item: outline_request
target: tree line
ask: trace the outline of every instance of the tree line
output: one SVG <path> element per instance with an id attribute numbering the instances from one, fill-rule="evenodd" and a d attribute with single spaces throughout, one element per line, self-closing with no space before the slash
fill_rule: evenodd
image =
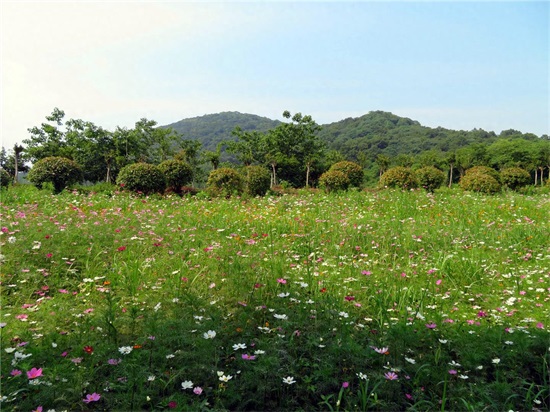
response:
<path id="1" fill-rule="evenodd" d="M 271 185 L 286 185 L 294 187 L 307 187 L 316 185 L 319 178 L 332 164 L 344 160 L 353 160 L 365 169 L 365 184 L 375 184 L 381 175 L 391 167 L 398 166 L 417 168 L 431 166 L 446 172 L 449 184 L 457 181 L 470 168 L 477 166 L 487 166 L 499 170 L 509 167 L 521 167 L 529 172 L 535 185 L 544 183 L 550 173 L 550 140 L 512 133 L 486 143 L 475 143 L 452 150 L 430 149 L 419 152 L 392 156 L 359 144 L 354 151 L 350 150 L 352 139 L 343 146 L 340 138 L 335 140 L 340 144 L 334 145 L 323 137 L 327 132 L 309 116 L 298 113 L 283 112 L 283 121 L 268 131 L 248 130 L 236 127 L 230 136 L 218 143 L 215 150 L 204 150 L 200 140 L 188 139 L 171 128 L 159 127 L 155 121 L 143 118 L 136 122 L 133 128 L 117 127 L 112 131 L 80 119 L 65 119 L 65 111 L 55 108 L 41 125 L 28 129 L 29 137 L 8 152 L 3 147 L 0 156 L 0 166 L 14 177 L 18 171 L 28 171 L 28 164 L 48 157 L 57 156 L 72 159 L 82 167 L 85 181 L 114 183 L 118 174 L 123 167 L 138 162 L 157 164 L 176 157 L 187 162 L 192 167 L 194 179 L 193 184 L 199 186 L 205 182 L 209 172 L 221 166 L 232 167 L 258 165 L 268 169 L 271 177 Z M 222 161 L 222 153 L 232 154 L 232 162 Z M 418 126 L 415 122 L 409 123 L 398 126 Z M 397 118 L 396 125 L 404 122 L 403 118 Z M 346 149 L 336 151 L 335 146 Z"/>

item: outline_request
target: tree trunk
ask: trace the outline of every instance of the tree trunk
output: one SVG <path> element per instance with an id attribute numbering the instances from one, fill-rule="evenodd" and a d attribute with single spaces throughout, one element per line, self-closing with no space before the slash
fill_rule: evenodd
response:
<path id="1" fill-rule="evenodd" d="M 310 169 L 310 165 L 308 162 L 306 165 L 306 188 L 309 188 L 309 179 Z"/>
<path id="2" fill-rule="evenodd" d="M 276 165 L 273 163 L 271 164 L 272 168 L 272 172 L 271 187 L 275 186 L 277 185 L 276 172 Z"/>
<path id="3" fill-rule="evenodd" d="M 452 185 L 453 175 L 453 165 L 451 162 L 450 167 L 450 174 L 448 186 L 450 189 Z"/>

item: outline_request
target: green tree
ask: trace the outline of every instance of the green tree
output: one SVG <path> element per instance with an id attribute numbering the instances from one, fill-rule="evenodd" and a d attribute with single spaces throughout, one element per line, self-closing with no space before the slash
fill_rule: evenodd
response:
<path id="1" fill-rule="evenodd" d="M 265 152 L 264 154 L 266 134 L 256 130 L 252 131 L 243 131 L 240 127 L 236 127 L 232 132 L 232 135 L 236 137 L 237 141 L 226 141 L 227 147 L 227 152 L 232 154 L 245 166 L 256 164 L 263 164 L 265 161 Z"/>
<path id="2" fill-rule="evenodd" d="M 378 154 L 376 158 L 376 163 L 378 167 L 379 171 L 379 177 L 381 177 L 388 169 L 391 163 L 391 159 L 387 156 L 383 154 Z"/>
<path id="3" fill-rule="evenodd" d="M 42 123 L 40 127 L 36 126 L 28 129 L 30 136 L 28 139 L 24 139 L 23 142 L 26 145 L 25 150 L 26 159 L 32 162 L 35 162 L 46 157 L 57 156 L 67 157 L 68 153 L 67 144 L 65 140 L 65 135 L 62 127 L 65 112 L 55 107 L 52 114 L 45 117 L 48 122 Z"/>
<path id="4" fill-rule="evenodd" d="M 491 144 L 487 149 L 487 155 L 490 165 L 498 169 L 501 169 L 513 167 L 519 167 L 527 170 L 533 162 L 531 146 L 535 143 L 521 138 L 517 138 L 515 139 L 501 139 Z"/>

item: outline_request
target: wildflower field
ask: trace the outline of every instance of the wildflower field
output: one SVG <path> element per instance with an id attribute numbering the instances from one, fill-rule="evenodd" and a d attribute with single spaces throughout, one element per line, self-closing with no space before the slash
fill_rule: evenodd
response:
<path id="1" fill-rule="evenodd" d="M 509 193 L 493 196 L 472 195 L 457 190 L 419 191 L 349 192 L 329 195 L 304 191 L 297 194 L 259 198 L 210 200 L 190 197 L 142 197 L 116 192 L 65 191 L 56 196 L 29 186 L 17 186 L 1 193 L 1 411 L 157 410 L 345 411 L 430 411 L 434 410 L 513 411 L 549 410 L 550 406 L 550 194 L 541 193 L 531 196 Z"/>

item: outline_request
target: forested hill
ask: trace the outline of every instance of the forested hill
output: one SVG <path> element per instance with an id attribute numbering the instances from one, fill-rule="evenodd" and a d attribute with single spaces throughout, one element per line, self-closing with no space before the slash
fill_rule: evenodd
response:
<path id="1" fill-rule="evenodd" d="M 400 154 L 417 154 L 430 150 L 446 152 L 476 143 L 492 143 L 501 138 L 522 138 L 528 140 L 538 139 L 536 135 L 509 129 L 498 134 L 480 129 L 468 131 L 459 131 L 442 128 L 432 128 L 421 125 L 418 121 L 381 111 L 373 111 L 356 118 L 350 118 L 324 125 L 318 135 L 327 144 L 328 148 L 338 150 L 348 159 L 356 159 L 359 152 L 368 153 L 368 158 L 375 159 L 378 154 L 394 157 Z M 247 131 L 255 130 L 266 131 L 275 127 L 281 122 L 261 116 L 236 112 L 224 112 L 185 119 L 165 126 L 170 127 L 182 134 L 184 139 L 201 140 L 203 150 L 215 150 L 217 144 L 223 140 L 234 139 L 231 132 L 238 126 Z"/>
<path id="2" fill-rule="evenodd" d="M 245 114 L 237 112 L 223 112 L 215 114 L 210 114 L 202 116 L 184 119 L 162 127 L 170 127 L 182 135 L 185 140 L 199 140 L 202 144 L 203 149 L 214 151 L 216 150 L 216 145 L 223 140 L 234 139 L 231 133 L 237 126 L 246 131 L 250 131 L 257 130 L 263 132 L 267 131 L 276 127 L 281 122 L 252 114 Z"/>

